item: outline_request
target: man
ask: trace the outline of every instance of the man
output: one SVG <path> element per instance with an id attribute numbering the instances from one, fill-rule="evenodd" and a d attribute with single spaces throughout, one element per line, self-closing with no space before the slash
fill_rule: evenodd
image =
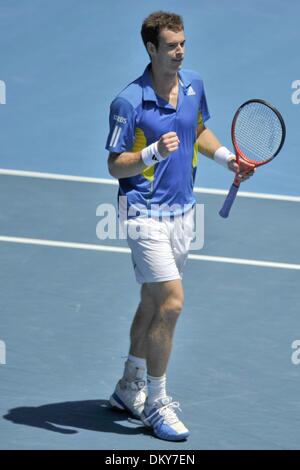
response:
<path id="1" fill-rule="evenodd" d="M 185 37 L 182 19 L 179 15 L 159 11 L 152 14 L 144 20 L 141 32 L 142 38 L 151 61 L 143 75 L 126 87 L 111 104 L 110 117 L 110 130 L 106 147 L 109 152 L 108 165 L 110 174 L 119 180 L 119 195 L 127 197 L 128 228 L 147 232 L 147 237 L 128 237 L 136 278 L 141 285 L 141 299 L 131 327 L 129 356 L 125 364 L 124 373 L 110 399 L 111 405 L 141 418 L 145 425 L 152 428 L 155 436 L 172 441 L 187 439 L 189 431 L 177 416 L 176 410 L 179 406 L 166 392 L 166 370 L 171 351 L 174 329 L 183 306 L 184 296 L 181 278 L 193 234 L 193 207 L 195 203 L 193 191 L 198 151 L 238 174 L 241 181 L 247 179 L 253 172 L 250 166 L 238 167 L 233 154 L 221 144 L 211 131 L 205 127 L 209 114 L 202 80 L 197 73 L 181 69 L 185 48 Z M 182 232 L 182 223 L 185 227 L 184 240 L 176 235 Z M 147 391 L 144 378 L 147 370 Z M 139 207 L 139 213 L 135 213 L 135 207 Z"/>

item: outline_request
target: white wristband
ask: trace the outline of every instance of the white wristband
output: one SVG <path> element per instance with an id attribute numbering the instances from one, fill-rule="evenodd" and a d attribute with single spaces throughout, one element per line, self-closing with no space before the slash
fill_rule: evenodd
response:
<path id="1" fill-rule="evenodd" d="M 165 158 L 161 156 L 161 155 L 158 150 L 158 142 L 157 142 L 150 144 L 148 147 L 144 148 L 141 152 L 141 157 L 143 161 L 146 166 L 152 166 L 161 161 Z"/>
<path id="2" fill-rule="evenodd" d="M 235 156 L 230 150 L 223 146 L 221 147 L 219 147 L 214 154 L 213 159 L 219 164 L 227 168 L 228 168 L 228 163 L 231 159 L 235 158 Z"/>

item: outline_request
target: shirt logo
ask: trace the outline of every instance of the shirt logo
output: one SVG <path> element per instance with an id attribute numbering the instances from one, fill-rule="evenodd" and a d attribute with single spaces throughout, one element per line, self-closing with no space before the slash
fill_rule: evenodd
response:
<path id="1" fill-rule="evenodd" d="M 192 96 L 196 95 L 196 93 L 192 87 L 191 85 L 188 89 L 187 94 L 188 96 Z"/>
<path id="2" fill-rule="evenodd" d="M 127 122 L 127 118 L 117 115 L 115 115 L 114 114 L 113 119 L 119 123 L 126 124 Z"/>

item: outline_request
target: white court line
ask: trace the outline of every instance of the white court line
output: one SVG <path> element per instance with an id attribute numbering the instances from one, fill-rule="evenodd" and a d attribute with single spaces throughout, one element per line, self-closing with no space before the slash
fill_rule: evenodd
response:
<path id="1" fill-rule="evenodd" d="M 0 236 L 0 242 L 5 242 L 23 244 L 35 245 L 53 247 L 67 248 L 85 250 L 118 253 L 123 253 L 130 254 L 130 248 L 112 246 L 81 243 L 59 241 L 27 238 L 20 237 Z M 283 263 L 279 262 L 273 262 L 258 260 L 235 258 L 212 256 L 198 255 L 190 254 L 189 259 L 193 260 L 211 262 L 245 265 L 251 266 L 283 269 L 296 270 L 300 270 L 300 264 Z"/>
<path id="2" fill-rule="evenodd" d="M 0 169 L 0 175 L 17 176 L 26 177 L 47 179 L 68 181 L 99 184 L 114 185 L 118 185 L 118 181 L 114 179 L 98 178 L 86 177 L 49 173 L 35 172 L 16 170 L 4 169 Z M 249 192 L 239 191 L 237 196 L 240 197 L 263 199 L 291 202 L 300 202 L 300 196 L 294 196 L 275 194 Z M 215 195 L 219 195 L 226 196 L 229 190 L 220 189 L 195 187 L 193 192 Z"/>
<path id="3" fill-rule="evenodd" d="M 0 175 L 17 176 L 35 178 L 47 179 L 56 180 L 71 181 L 75 182 L 92 183 L 114 185 L 118 185 L 118 180 L 99 178 L 83 177 L 81 176 L 67 175 L 51 173 L 34 172 L 17 170 L 4 169 L 0 169 Z"/>
<path id="4" fill-rule="evenodd" d="M 58 241 L 42 239 L 36 239 L 20 237 L 16 237 L 0 236 L 0 242 L 6 242 L 22 244 L 38 245 L 43 246 L 55 247 L 77 249 L 84 250 L 97 251 L 101 251 L 121 253 L 130 253 L 130 249 L 128 248 L 110 246 L 90 244 L 83 243 L 69 242 Z"/>
<path id="5" fill-rule="evenodd" d="M 243 259 L 239 258 L 219 257 L 200 255 L 196 255 L 190 254 L 189 259 L 205 261 L 234 264 L 253 266 L 260 267 L 264 267 L 284 269 L 300 270 L 300 264 L 296 264 L 276 262 L 263 261 L 259 260 Z"/>

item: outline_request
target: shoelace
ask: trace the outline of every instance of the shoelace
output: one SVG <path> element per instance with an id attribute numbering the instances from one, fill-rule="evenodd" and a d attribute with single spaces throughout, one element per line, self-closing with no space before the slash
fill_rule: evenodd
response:
<path id="1" fill-rule="evenodd" d="M 175 409 L 179 409 L 177 410 L 182 411 L 180 407 L 180 406 L 179 402 L 172 402 L 159 408 L 147 417 L 147 421 L 158 413 L 161 415 L 168 424 L 172 424 L 178 421 L 180 421 L 179 420 L 174 410 Z"/>

